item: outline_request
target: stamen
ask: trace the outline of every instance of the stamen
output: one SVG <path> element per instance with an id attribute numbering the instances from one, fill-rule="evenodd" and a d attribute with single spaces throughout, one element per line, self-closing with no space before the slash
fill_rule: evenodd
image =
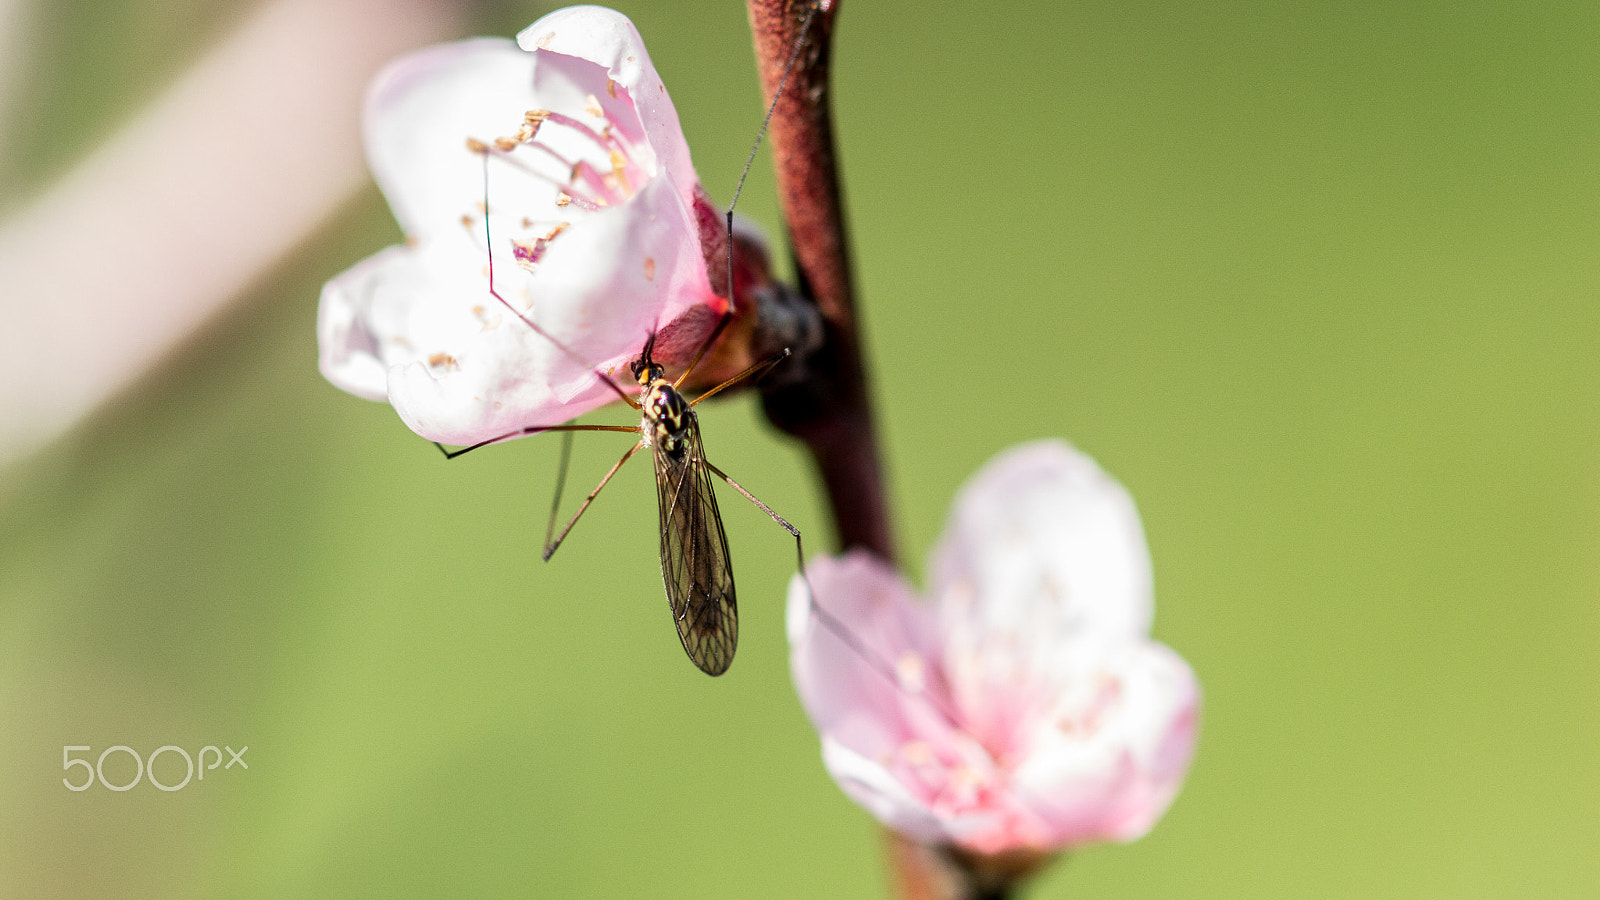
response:
<path id="1" fill-rule="evenodd" d="M 624 201 L 635 192 L 627 170 L 631 162 L 631 144 L 619 134 L 595 96 L 588 95 L 585 106 L 586 112 L 604 121 L 599 131 L 567 115 L 544 109 L 526 111 L 523 122 L 512 137 L 496 137 L 493 146 L 507 162 L 512 162 L 532 174 L 564 189 L 565 199 L 558 198 L 558 207 L 578 201 L 580 208 L 593 210 L 607 207 Z M 605 152 L 610 168 L 610 173 L 603 173 L 597 166 L 584 160 L 573 161 L 536 138 L 544 124 L 551 121 L 575 130 Z M 542 173 L 513 158 L 514 151 L 521 146 L 534 147 L 567 170 L 567 183 L 563 184 L 554 177 Z M 490 148 L 474 139 L 469 145 L 487 153 Z M 607 91 L 615 97 L 615 81 Z M 580 181 L 587 190 L 578 190 Z"/>
<path id="2" fill-rule="evenodd" d="M 611 148 L 611 143 L 587 124 L 571 117 L 555 112 L 548 112 L 546 120 L 565 126 L 573 128 L 591 139 L 599 148 L 608 152 Z"/>
<path id="3" fill-rule="evenodd" d="M 614 80 L 608 77 L 607 82 L 607 94 L 613 99 L 617 99 L 617 82 Z"/>
<path id="4" fill-rule="evenodd" d="M 530 273 L 536 270 L 538 260 L 542 253 L 543 248 L 536 243 L 531 243 L 515 239 L 511 239 L 514 260 L 519 267 Z"/>
<path id="5" fill-rule="evenodd" d="M 553 159 L 561 165 L 564 170 L 570 171 L 574 164 L 569 160 L 542 142 L 535 141 L 523 145 L 533 150 L 541 151 Z"/>
<path id="6" fill-rule="evenodd" d="M 626 199 L 618 196 L 620 185 L 609 183 L 603 175 L 592 165 L 585 161 L 580 161 L 571 170 L 570 177 L 572 182 L 576 182 L 581 179 L 595 189 L 595 193 L 599 195 L 595 198 L 595 202 L 606 205 L 605 201 L 609 199 Z"/>
<path id="7" fill-rule="evenodd" d="M 466 138 L 466 146 L 469 151 L 478 154 L 486 153 L 488 149 L 487 145 L 483 142 L 473 137 Z"/>
<path id="8" fill-rule="evenodd" d="M 552 240 L 570 227 L 570 223 L 561 222 L 547 234 L 530 242 L 512 239 L 513 255 L 518 265 L 526 271 L 533 272 L 547 250 Z"/>
<path id="9" fill-rule="evenodd" d="M 564 207 L 571 205 L 589 211 L 597 211 L 606 205 L 603 201 L 597 202 L 562 191 L 558 196 L 556 201 L 557 207 Z"/>
<path id="10" fill-rule="evenodd" d="M 634 193 L 625 173 L 626 159 L 618 150 L 612 150 L 609 155 L 613 173 L 624 196 L 631 197 Z"/>
<path id="11" fill-rule="evenodd" d="M 535 169 L 525 161 L 510 153 L 495 152 L 491 154 L 491 158 L 500 160 L 520 170 L 530 176 L 544 181 L 566 193 L 576 196 L 575 186 L 570 183 L 570 179 L 565 182 Z M 592 205 L 584 208 L 595 208 L 605 205 L 603 201 L 597 201 L 581 197 Z M 543 149 L 540 144 L 531 145 Z M 558 197 L 558 205 L 566 205 L 560 203 Z"/>

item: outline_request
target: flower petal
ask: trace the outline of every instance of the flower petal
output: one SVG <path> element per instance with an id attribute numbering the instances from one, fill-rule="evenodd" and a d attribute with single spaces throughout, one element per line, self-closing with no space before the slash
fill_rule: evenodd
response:
<path id="1" fill-rule="evenodd" d="M 962 487 L 940 543 L 930 556 L 929 583 L 944 616 L 962 620 L 960 627 L 975 634 L 1017 635 L 1034 647 L 1046 649 L 1077 640 L 1147 635 L 1154 612 L 1150 558 L 1137 512 L 1130 495 L 1089 457 L 1059 439 L 1025 444 L 1000 454 Z"/>
<path id="2" fill-rule="evenodd" d="M 1053 842 L 1060 847 L 1095 840 L 1131 841 L 1145 834 L 1164 813 L 1176 795 L 1188 770 L 1197 735 L 1199 688 L 1193 672 L 1179 656 L 1161 644 L 1141 641 L 1103 654 L 1098 660 L 1081 660 L 1060 684 L 1052 713 L 1034 723 L 1026 756 L 1014 770 L 1016 796 L 1033 812 L 1050 822 Z"/>
<path id="3" fill-rule="evenodd" d="M 574 6 L 549 13 L 518 34 L 518 45 L 541 56 L 535 84 L 542 96 L 562 97 L 582 103 L 591 96 L 609 113 L 621 105 L 620 90 L 631 100 L 644 136 L 658 163 L 674 183 L 686 208 L 693 209 L 693 193 L 698 181 L 676 111 L 633 23 L 619 12 L 599 6 Z M 597 65 L 602 71 L 560 65 L 557 58 L 565 56 Z M 621 116 L 609 116 L 620 123 L 626 120 Z"/>
<path id="4" fill-rule="evenodd" d="M 363 126 L 369 166 L 403 231 L 415 241 L 439 241 L 463 254 L 469 266 L 482 266 L 481 225 L 463 227 L 463 217 L 479 220 L 484 194 L 483 157 L 467 149 L 468 138 L 488 141 L 516 130 L 526 111 L 539 107 L 532 87 L 533 57 L 506 39 L 478 38 L 424 48 L 397 59 L 379 74 L 368 93 Z M 497 178 L 492 199 L 496 206 L 554 216 L 559 185 L 545 178 Z"/>
<path id="5" fill-rule="evenodd" d="M 318 310 L 319 369 L 330 382 L 346 391 L 370 400 L 386 400 L 389 355 L 397 350 L 376 327 L 373 304 L 381 299 L 407 306 L 429 293 L 427 269 L 417 264 L 414 254 L 408 248 L 392 245 L 325 283 Z"/>
<path id="6" fill-rule="evenodd" d="M 937 713 L 944 682 L 938 671 L 929 609 L 916 601 L 911 588 L 888 566 L 864 551 L 852 551 L 837 559 L 822 557 L 814 560 L 808 570 L 810 587 L 816 591 L 815 606 L 804 579 L 797 574 L 790 583 L 787 616 L 791 653 L 791 669 L 801 700 L 817 729 L 872 759 L 895 753 L 905 741 L 928 736 L 928 718 Z M 935 696 L 933 700 L 917 696 L 926 692 Z"/>
<path id="7" fill-rule="evenodd" d="M 849 748 L 825 734 L 822 739 L 822 756 L 825 768 L 846 794 L 883 824 L 913 838 L 927 842 L 939 842 L 947 838 L 946 826 L 924 801 L 916 796 L 880 763 Z"/>

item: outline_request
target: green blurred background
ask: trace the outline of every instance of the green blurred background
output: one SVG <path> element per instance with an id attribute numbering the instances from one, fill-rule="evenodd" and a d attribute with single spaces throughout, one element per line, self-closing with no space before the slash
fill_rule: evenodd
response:
<path id="1" fill-rule="evenodd" d="M 1594 897 L 1600 894 L 1600 182 L 1600 8 L 1592 3 L 937 4 L 848 0 L 836 41 L 838 128 L 899 535 L 915 573 L 961 480 L 1007 445 L 1062 435 L 1095 455 L 1138 498 L 1155 558 L 1159 636 L 1192 662 L 1206 689 L 1202 736 L 1190 781 L 1167 817 L 1139 843 L 1085 850 L 1039 879 L 1031 897 Z M 744 639 L 730 675 L 710 681 L 683 659 L 660 594 L 648 467 L 625 469 L 552 564 L 537 561 L 557 445 L 525 440 L 446 465 L 386 407 L 341 394 L 318 376 L 313 321 L 321 281 L 399 236 L 372 189 L 229 313 L 65 440 L 0 471 L 0 897 L 883 896 L 876 827 L 831 785 L 788 681 L 780 604 L 793 559 L 788 537 L 734 497 L 723 502 L 742 588 Z M 229 29 L 249 4 L 116 0 L 42 7 L 18 139 L 0 174 L 8 198 L 35 193 Z M 627 4 L 673 94 L 707 189 L 726 200 L 762 113 L 740 2 Z M 741 397 L 703 415 L 711 457 L 826 547 L 827 523 L 803 458 Z M 248 763 L 178 792 L 67 792 L 58 767 L 62 745 L 200 746 L 249 745 Z M 597 478 L 627 442 L 618 435 L 579 437 L 573 484 Z M 510 35 L 549 7 L 497 3 L 476 9 L 476 31 Z M 741 210 L 775 229 L 770 177 L 763 162 Z"/>

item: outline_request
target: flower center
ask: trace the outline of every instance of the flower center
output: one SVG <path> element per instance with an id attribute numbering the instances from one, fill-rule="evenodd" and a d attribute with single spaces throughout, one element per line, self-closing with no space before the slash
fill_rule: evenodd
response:
<path id="1" fill-rule="evenodd" d="M 596 97 L 589 95 L 581 117 L 547 109 L 528 110 L 512 135 L 498 137 L 489 142 L 468 137 L 467 150 L 499 162 L 520 174 L 556 188 L 552 210 L 518 210 L 522 234 L 508 238 L 516 265 L 532 273 L 554 240 L 572 224 L 569 220 L 627 202 L 652 176 L 653 154 L 635 144 Z M 625 90 L 611 82 L 607 91 L 613 98 L 627 100 Z M 496 218 L 510 211 L 495 209 Z"/>

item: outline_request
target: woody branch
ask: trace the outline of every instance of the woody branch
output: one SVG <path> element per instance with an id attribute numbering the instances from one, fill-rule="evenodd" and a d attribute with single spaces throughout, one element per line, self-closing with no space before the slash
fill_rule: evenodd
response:
<path id="1" fill-rule="evenodd" d="M 819 6 L 811 18 L 804 44 L 773 112 L 769 133 L 779 194 L 802 293 L 817 306 L 824 320 L 825 344 L 810 360 L 806 379 L 766 394 L 762 402 L 772 424 L 807 445 L 828 493 L 838 543 L 842 548 L 863 547 L 892 562 L 895 553 L 861 343 L 844 212 L 832 132 L 829 92 L 830 41 L 838 8 L 836 1 Z M 747 0 L 760 75 L 768 103 L 782 81 L 812 3 L 795 0 Z"/>

